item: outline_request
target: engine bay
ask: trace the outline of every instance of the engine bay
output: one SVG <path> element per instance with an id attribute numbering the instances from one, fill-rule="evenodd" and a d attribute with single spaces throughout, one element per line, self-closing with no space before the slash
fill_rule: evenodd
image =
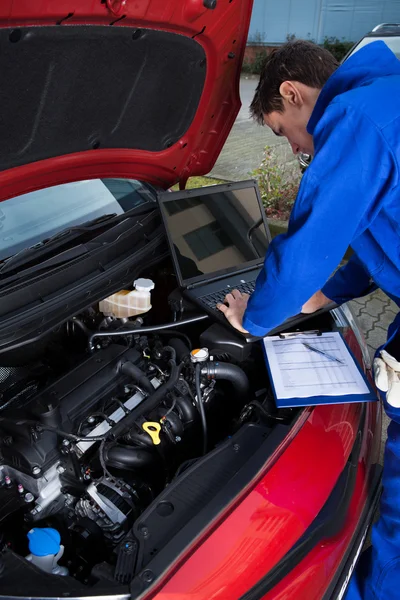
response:
<path id="1" fill-rule="evenodd" d="M 174 278 L 167 264 L 145 273 L 155 281 L 151 311 L 141 316 L 121 319 L 99 313 L 98 304 L 73 317 L 51 335 L 32 361 L 32 347 L 26 351 L 31 361 L 17 364 L 14 355 L 7 366 L 5 354 L 0 371 L 1 390 L 0 400 L 0 527 L 3 562 L 12 556 L 22 568 L 33 565 L 36 572 L 78 582 L 89 589 L 103 583 L 127 585 L 160 549 L 153 547 L 147 553 L 140 548 L 146 537 L 140 517 L 151 512 L 156 504 L 158 513 L 167 515 L 175 509 L 171 502 L 157 500 L 209 455 L 229 443 L 235 449 L 235 436 L 246 426 L 258 427 L 257 434 L 264 440 L 277 424 L 291 424 L 299 411 L 295 409 L 276 410 L 260 344 L 248 344 L 229 330 L 202 315 L 193 314 L 177 295 Z M 51 544 L 51 560 L 39 554 Z"/>

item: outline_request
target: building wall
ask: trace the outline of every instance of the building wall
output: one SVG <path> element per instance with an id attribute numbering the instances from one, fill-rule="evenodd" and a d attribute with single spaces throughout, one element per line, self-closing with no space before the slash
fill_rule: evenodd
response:
<path id="1" fill-rule="evenodd" d="M 249 43 L 256 41 L 268 44 L 277 44 L 285 42 L 288 35 L 294 35 L 298 38 L 309 39 L 321 42 L 327 37 L 335 37 L 351 41 L 356 41 L 378 24 L 385 22 L 400 23 L 400 0 L 278 0 L 254 0 L 253 10 L 249 33 Z"/>

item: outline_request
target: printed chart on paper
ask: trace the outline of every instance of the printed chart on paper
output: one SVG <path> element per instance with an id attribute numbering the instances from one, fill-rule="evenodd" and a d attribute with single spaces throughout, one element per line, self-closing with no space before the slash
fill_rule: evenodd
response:
<path id="1" fill-rule="evenodd" d="M 264 337 L 264 343 L 275 388 L 277 399 L 301 398 L 316 396 L 332 396 L 356 394 L 368 394 L 369 390 L 355 362 L 338 331 L 319 335 L 299 335 L 282 339 L 278 336 Z M 310 350 L 304 346 L 303 342 L 342 361 L 342 364 Z"/>

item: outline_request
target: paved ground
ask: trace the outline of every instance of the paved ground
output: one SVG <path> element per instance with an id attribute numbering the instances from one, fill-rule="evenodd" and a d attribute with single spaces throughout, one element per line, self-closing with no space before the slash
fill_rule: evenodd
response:
<path id="1" fill-rule="evenodd" d="M 350 305 L 355 316 L 363 331 L 367 342 L 371 357 L 373 357 L 376 349 L 386 340 L 387 328 L 393 320 L 398 311 L 396 306 L 393 301 L 386 296 L 380 289 L 369 296 L 352 301 Z M 383 464 L 383 460 L 384 442 L 387 438 L 386 431 L 390 420 L 384 415 L 382 428 L 383 440 L 381 451 L 381 464 Z"/>
<path id="2" fill-rule="evenodd" d="M 396 306 L 382 291 L 378 290 L 369 296 L 352 301 L 350 305 L 365 335 L 368 346 L 372 357 L 377 347 L 385 341 L 387 329 L 390 324 L 393 320 L 398 311 Z"/>
<path id="3" fill-rule="evenodd" d="M 279 161 L 291 167 L 294 160 L 290 147 L 284 139 L 277 137 L 267 128 L 261 127 L 252 122 L 249 117 L 249 105 L 253 97 L 257 82 L 257 77 L 245 76 L 241 79 L 241 88 L 242 107 L 237 119 L 218 160 L 210 174 L 216 177 L 228 180 L 238 180 L 247 178 L 251 170 L 257 167 L 261 162 L 263 150 L 266 145 L 273 147 Z M 372 357 L 376 348 L 385 341 L 387 328 L 397 312 L 396 306 L 383 292 L 377 291 L 369 296 L 350 303 L 354 313 L 362 328 Z M 384 440 L 386 438 L 387 418 L 383 425 Z"/>
<path id="4" fill-rule="evenodd" d="M 249 106 L 254 94 L 258 79 L 253 76 L 241 77 L 240 91 L 242 102 L 242 106 L 235 123 L 222 151 L 211 173 L 213 177 L 229 180 L 242 180 L 248 178 L 250 172 L 260 164 L 265 146 L 273 147 L 274 152 L 281 163 L 290 166 L 294 165 L 296 160 L 287 141 L 283 138 L 275 136 L 268 128 L 257 125 L 249 116 Z"/>

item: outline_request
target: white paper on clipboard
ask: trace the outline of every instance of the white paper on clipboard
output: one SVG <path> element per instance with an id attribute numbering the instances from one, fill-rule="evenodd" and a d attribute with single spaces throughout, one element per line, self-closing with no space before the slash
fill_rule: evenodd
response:
<path id="1" fill-rule="evenodd" d="M 335 396 L 368 394 L 369 390 L 363 377 L 341 336 L 338 332 L 330 332 L 318 335 L 314 334 L 301 335 L 285 338 L 277 336 L 266 337 L 263 341 L 266 352 L 277 399 L 302 398 L 320 396 Z M 340 360 L 343 364 L 331 360 L 306 348 L 303 342 Z"/>

